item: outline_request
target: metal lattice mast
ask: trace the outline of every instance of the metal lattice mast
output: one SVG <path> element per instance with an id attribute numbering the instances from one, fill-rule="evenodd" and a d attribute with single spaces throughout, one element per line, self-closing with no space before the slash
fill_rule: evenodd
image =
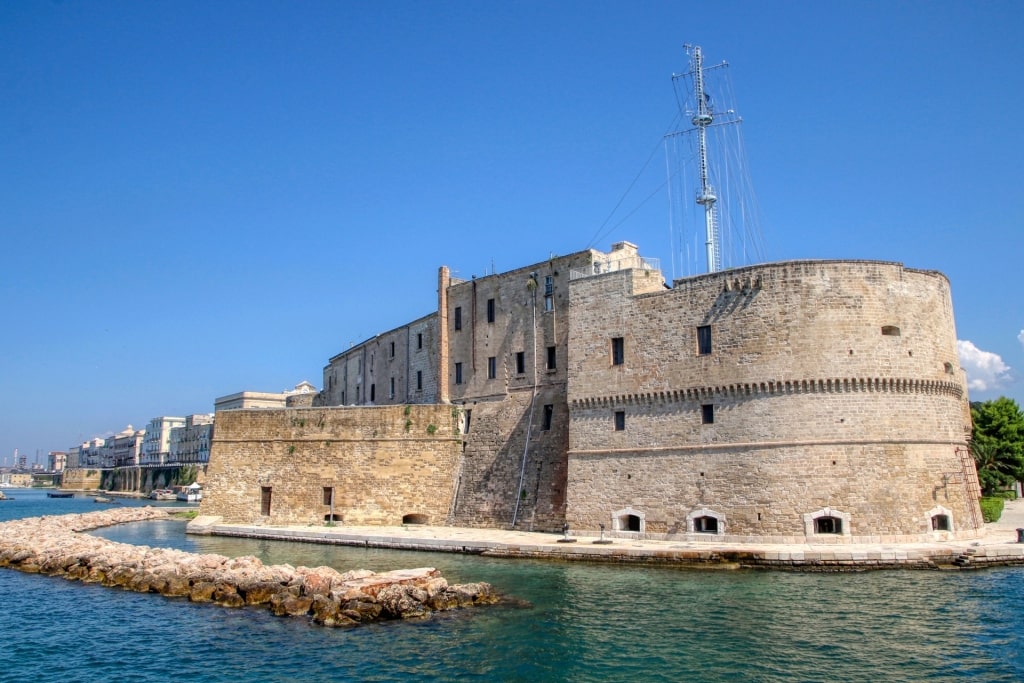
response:
<path id="1" fill-rule="evenodd" d="M 704 76 L 702 52 L 700 46 L 693 46 L 691 70 L 693 74 L 697 110 L 691 120 L 697 131 L 700 181 L 701 186 L 695 201 L 704 207 L 706 235 L 706 253 L 708 272 L 715 272 L 721 270 L 721 258 L 716 211 L 717 197 L 709 178 L 707 155 L 707 129 L 713 122 L 714 118 L 704 88 Z"/>

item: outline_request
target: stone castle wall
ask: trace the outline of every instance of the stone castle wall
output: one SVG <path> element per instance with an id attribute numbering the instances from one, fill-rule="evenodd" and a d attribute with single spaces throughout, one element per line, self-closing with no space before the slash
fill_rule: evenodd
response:
<path id="1" fill-rule="evenodd" d="M 413 405 L 352 408 L 321 408 L 218 412 L 201 514 L 218 516 L 231 523 L 308 525 L 326 523 L 331 513 L 330 498 L 324 491 L 333 489 L 335 520 L 354 525 L 398 525 L 407 522 L 443 524 L 450 513 L 455 469 L 461 445 L 457 433 L 457 410 L 442 405 Z"/>
<path id="2" fill-rule="evenodd" d="M 602 523 L 614 528 L 628 517 L 639 518 L 644 533 L 691 533 L 695 515 L 718 519 L 717 533 L 743 538 L 805 538 L 808 515 L 832 514 L 843 521 L 841 539 L 876 537 L 911 539 L 931 537 L 931 516 L 945 514 L 957 535 L 973 534 L 979 522 L 973 466 L 959 458 L 970 426 L 965 422 L 966 384 L 958 362 L 948 281 L 939 273 L 908 270 L 892 262 L 792 262 L 744 268 L 677 281 L 672 290 L 652 290 L 639 271 L 606 274 L 573 282 L 570 327 L 568 522 L 591 529 Z M 611 355 L 616 343 L 622 350 L 620 364 Z"/>
<path id="3" fill-rule="evenodd" d="M 459 466 L 459 491 L 451 523 L 457 526 L 509 528 L 514 517 L 518 529 L 542 531 L 559 531 L 565 519 L 565 485 L 567 474 L 568 418 L 564 400 L 564 385 L 555 384 L 539 387 L 531 420 L 530 412 L 531 390 L 514 392 L 503 400 L 472 402 L 464 404 L 464 420 L 468 418 L 469 430 L 463 437 L 465 444 Z M 550 404 L 552 411 L 550 428 L 545 430 L 545 408 Z"/>

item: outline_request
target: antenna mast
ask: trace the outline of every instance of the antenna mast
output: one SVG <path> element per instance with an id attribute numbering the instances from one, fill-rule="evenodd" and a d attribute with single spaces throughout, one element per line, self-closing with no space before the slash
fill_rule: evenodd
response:
<path id="1" fill-rule="evenodd" d="M 693 75 L 697 110 L 691 120 L 697 131 L 698 143 L 699 173 L 701 186 L 695 202 L 704 206 L 706 235 L 705 243 L 708 272 L 716 272 L 721 270 L 721 254 L 719 240 L 716 204 L 717 197 L 709 178 L 707 155 L 707 128 L 713 123 L 714 117 L 709 103 L 710 99 L 704 91 L 704 73 L 702 52 L 700 46 L 693 46 L 691 69 Z"/>

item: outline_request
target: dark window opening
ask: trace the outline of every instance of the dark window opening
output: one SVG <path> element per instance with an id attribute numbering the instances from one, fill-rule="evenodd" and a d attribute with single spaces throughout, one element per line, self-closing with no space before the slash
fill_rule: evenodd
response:
<path id="1" fill-rule="evenodd" d="M 417 349 L 422 349 L 423 347 L 423 337 L 422 333 L 417 333 Z"/>
<path id="2" fill-rule="evenodd" d="M 454 312 L 454 330 L 462 330 L 462 311 L 461 307 L 455 307 Z"/>
<path id="3" fill-rule="evenodd" d="M 701 407 L 701 418 L 702 424 L 714 424 L 714 404 L 703 404 Z"/>
<path id="4" fill-rule="evenodd" d="M 339 513 L 328 513 L 324 515 L 324 521 L 328 523 L 335 522 L 342 522 L 344 517 Z"/>
<path id="5" fill-rule="evenodd" d="M 815 522 L 815 533 L 822 534 L 842 534 L 842 521 L 840 518 L 828 516 L 824 516 L 816 519 Z"/>
<path id="6" fill-rule="evenodd" d="M 346 401 L 346 392 L 343 390 L 341 393 L 341 399 L 340 401 L 341 405 L 345 405 Z"/>
<path id="7" fill-rule="evenodd" d="M 417 370 L 417 391 L 422 391 L 423 387 L 423 383 L 422 372 L 421 370 Z"/>
<path id="8" fill-rule="evenodd" d="M 520 374 L 525 374 L 525 352 L 519 351 L 521 352 L 516 352 L 516 373 L 522 375 Z"/>
<path id="9" fill-rule="evenodd" d="M 951 528 L 949 515 L 940 514 L 932 516 L 931 521 L 932 529 L 936 531 L 950 531 Z"/>
<path id="10" fill-rule="evenodd" d="M 694 531 L 700 533 L 718 533 L 718 519 L 710 516 L 702 516 L 694 519 Z"/>
<path id="11" fill-rule="evenodd" d="M 495 323 L 495 300 L 492 298 L 487 300 L 487 323 Z"/>
<path id="12" fill-rule="evenodd" d="M 472 410 L 465 410 L 465 419 L 463 429 L 463 433 L 469 433 L 470 429 L 470 426 Z"/>
<path id="13" fill-rule="evenodd" d="M 698 355 L 707 355 L 712 353 L 712 340 L 711 325 L 707 325 L 697 327 L 697 337 Z"/>
<path id="14" fill-rule="evenodd" d="M 390 358 L 394 358 L 395 356 L 395 342 L 391 341 L 393 342 L 390 342 Z"/>
<path id="15" fill-rule="evenodd" d="M 630 514 L 623 517 L 621 521 L 622 521 L 623 530 L 639 532 L 641 529 L 641 520 L 639 516 Z"/>
<path id="16" fill-rule="evenodd" d="M 492 379 L 496 378 L 496 357 L 488 357 L 488 369 L 487 373 L 488 379 Z"/>
<path id="17" fill-rule="evenodd" d="M 323 505 L 330 505 L 333 503 L 334 493 L 334 487 L 323 487 Z"/>
<path id="18" fill-rule="evenodd" d="M 428 519 L 427 515 L 415 513 L 417 514 L 408 514 L 402 516 L 402 525 L 425 525 L 428 523 Z"/>
<path id="19" fill-rule="evenodd" d="M 621 336 L 616 338 L 612 338 L 612 365 L 622 365 L 624 362 L 624 340 Z"/>
<path id="20" fill-rule="evenodd" d="M 615 431 L 623 431 L 625 428 L 625 411 L 616 411 L 614 414 L 614 427 Z"/>
<path id="21" fill-rule="evenodd" d="M 901 332 L 900 327 L 888 325 L 881 328 L 881 334 L 887 336 L 900 336 Z"/>
<path id="22" fill-rule="evenodd" d="M 395 394 L 395 378 L 391 376 L 390 381 L 389 394 L 389 398 L 394 398 Z"/>
<path id="23" fill-rule="evenodd" d="M 547 369 L 552 370 L 556 369 L 556 346 L 547 346 Z"/>
<path id="24" fill-rule="evenodd" d="M 369 400 L 372 401 L 370 402 L 375 401 L 375 383 L 374 383 L 370 385 L 370 396 Z"/>
<path id="25" fill-rule="evenodd" d="M 266 486 L 261 487 L 261 516 L 269 516 L 271 513 L 271 505 L 272 487 Z"/>
<path id="26" fill-rule="evenodd" d="M 544 407 L 543 421 L 543 425 L 542 429 L 546 431 L 551 429 L 553 416 L 553 404 L 545 404 Z"/>
<path id="27" fill-rule="evenodd" d="M 462 366 L 462 362 L 455 362 L 455 384 L 458 385 L 462 384 L 463 379 Z"/>

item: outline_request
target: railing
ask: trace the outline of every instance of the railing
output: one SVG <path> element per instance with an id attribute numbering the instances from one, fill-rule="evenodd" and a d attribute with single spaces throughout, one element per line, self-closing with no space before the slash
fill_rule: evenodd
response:
<path id="1" fill-rule="evenodd" d="M 578 270 L 574 269 L 570 271 L 570 280 L 580 279 L 617 271 L 633 269 L 660 271 L 660 259 L 654 258 L 646 258 L 638 256 L 632 256 L 627 258 L 617 259 L 597 260 L 593 261 L 591 268 L 586 270 Z"/>

